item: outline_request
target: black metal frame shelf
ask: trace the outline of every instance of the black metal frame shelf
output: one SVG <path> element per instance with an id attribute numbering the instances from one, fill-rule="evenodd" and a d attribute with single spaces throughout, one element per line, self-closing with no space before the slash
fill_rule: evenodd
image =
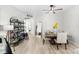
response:
<path id="1" fill-rule="evenodd" d="M 13 43 L 16 43 L 21 40 L 24 39 L 21 35 L 20 37 L 21 33 L 24 33 L 25 28 L 24 30 L 24 21 L 22 21 L 18 19 L 16 19 L 10 18 L 10 25 L 13 25 L 14 27 L 13 33 L 14 33 L 13 39 L 15 40 L 11 40 L 14 42 L 11 42 L 11 43 L 15 42 Z"/>

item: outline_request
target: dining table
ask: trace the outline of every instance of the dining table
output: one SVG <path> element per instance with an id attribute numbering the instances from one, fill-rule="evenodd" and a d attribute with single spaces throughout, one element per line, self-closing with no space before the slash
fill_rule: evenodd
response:
<path id="1" fill-rule="evenodd" d="M 49 44 L 55 44 L 55 41 L 53 40 L 57 39 L 57 34 L 53 32 L 49 32 L 51 33 L 45 33 L 45 38 L 50 38 L 49 42 L 51 43 Z M 46 40 L 43 40 L 43 45 L 45 41 Z"/>
<path id="2" fill-rule="evenodd" d="M 46 31 L 45 36 L 45 38 L 50 38 L 49 43 L 50 41 L 50 44 L 54 45 L 55 43 L 56 45 L 55 40 L 57 40 L 57 33 L 51 32 L 47 33 Z M 68 42 L 70 36 L 71 38 L 71 36 L 68 32 L 67 34 L 67 40 L 68 38 L 67 42 L 68 45 L 69 42 L 69 40 Z M 45 41 L 44 39 L 43 41 Z"/>

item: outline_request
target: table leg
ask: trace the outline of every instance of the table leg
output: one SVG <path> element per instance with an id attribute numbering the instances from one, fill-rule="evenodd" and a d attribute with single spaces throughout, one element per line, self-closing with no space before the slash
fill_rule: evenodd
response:
<path id="1" fill-rule="evenodd" d="M 45 41 L 43 38 L 43 44 L 44 46 Z"/>

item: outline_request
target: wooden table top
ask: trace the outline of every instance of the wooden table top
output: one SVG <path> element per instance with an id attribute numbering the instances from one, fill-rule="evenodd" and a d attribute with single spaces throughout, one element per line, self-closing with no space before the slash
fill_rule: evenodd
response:
<path id="1" fill-rule="evenodd" d="M 45 36 L 46 37 L 48 38 L 57 37 L 57 35 L 53 33 L 46 33 Z"/>

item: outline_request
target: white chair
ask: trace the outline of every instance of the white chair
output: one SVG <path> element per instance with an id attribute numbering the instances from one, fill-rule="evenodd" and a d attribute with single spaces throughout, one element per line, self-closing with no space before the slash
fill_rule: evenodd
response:
<path id="1" fill-rule="evenodd" d="M 57 39 L 55 39 L 55 43 L 57 44 L 57 49 L 59 49 L 58 45 L 60 44 L 64 44 L 65 45 L 65 49 L 67 49 L 67 45 L 66 47 L 67 41 L 67 32 L 61 32 L 57 33 Z"/>

